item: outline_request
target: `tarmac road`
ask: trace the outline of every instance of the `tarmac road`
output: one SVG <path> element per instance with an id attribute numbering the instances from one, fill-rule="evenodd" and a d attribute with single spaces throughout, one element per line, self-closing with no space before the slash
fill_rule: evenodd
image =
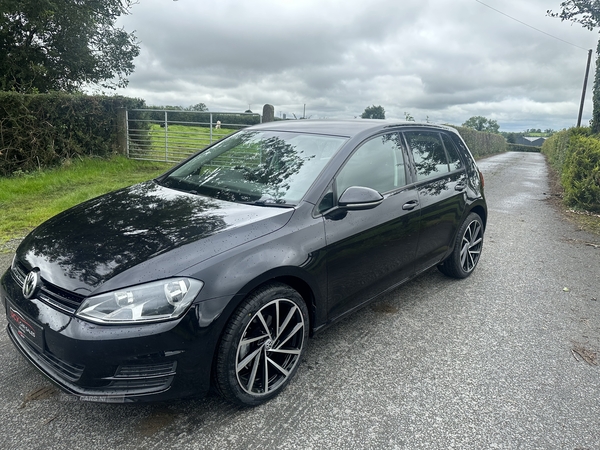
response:
<path id="1" fill-rule="evenodd" d="M 3 330 L 0 334 L 0 449 L 89 449 L 162 449 L 167 448 L 230 449 L 483 448 L 519 448 L 600 449 L 600 256 L 599 237 L 587 235 L 562 218 L 550 203 L 546 167 L 543 155 L 532 153 L 506 153 L 479 162 L 485 177 L 489 216 L 482 259 L 473 276 L 463 281 L 450 280 L 433 269 L 310 340 L 306 356 L 294 381 L 280 396 L 265 405 L 252 409 L 235 408 L 216 397 L 150 405 L 111 405 L 80 402 L 59 391 L 23 359 L 13 347 Z M 10 255 L 0 255 L 2 270 L 10 263 Z M 5 329 L 7 319 L 0 317 L 0 328 Z"/>

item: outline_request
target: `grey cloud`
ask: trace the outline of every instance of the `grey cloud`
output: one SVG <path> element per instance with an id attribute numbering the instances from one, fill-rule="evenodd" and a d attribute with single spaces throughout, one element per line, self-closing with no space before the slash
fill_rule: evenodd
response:
<path id="1" fill-rule="evenodd" d="M 422 121 L 426 118 L 460 124 L 474 114 L 498 119 L 503 130 L 513 126 L 528 128 L 527 121 L 543 128 L 559 128 L 572 125 L 571 110 L 577 109 L 585 65 L 585 52 L 531 30 L 470 0 L 447 1 L 443 0 L 411 1 L 381 0 L 368 2 L 352 0 L 255 0 L 248 2 L 222 0 L 212 3 L 183 0 L 176 2 L 146 0 L 133 8 L 132 14 L 121 21 L 127 30 L 136 30 L 143 48 L 128 88 L 119 93 L 145 98 L 149 104 L 191 104 L 203 101 L 213 110 L 244 110 L 250 103 L 257 112 L 264 103 L 273 103 L 278 111 L 301 113 L 304 104 L 312 117 L 354 117 L 371 104 L 382 104 L 390 117 L 403 118 L 405 110 Z M 545 16 L 548 1 L 486 0 L 490 5 L 585 48 L 594 46 L 598 35 Z M 588 104 L 585 111 L 588 118 L 591 111 Z"/>

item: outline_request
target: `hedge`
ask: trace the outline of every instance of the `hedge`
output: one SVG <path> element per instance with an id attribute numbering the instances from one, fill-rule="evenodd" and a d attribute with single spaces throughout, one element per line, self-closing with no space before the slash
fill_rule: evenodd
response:
<path id="1" fill-rule="evenodd" d="M 498 134 L 477 131 L 470 128 L 455 126 L 451 126 L 458 131 L 469 148 L 474 157 L 481 157 L 501 153 L 507 151 L 507 146 L 505 138 Z"/>
<path id="2" fill-rule="evenodd" d="M 570 140 L 569 146 L 569 150 L 565 158 L 561 179 L 562 184 L 565 190 L 565 204 L 581 208 L 589 211 L 600 212 L 600 140 L 594 137 L 587 137 L 579 135 L 573 135 Z"/>
<path id="3" fill-rule="evenodd" d="M 210 119 L 212 114 L 212 127 L 218 120 L 225 127 L 232 124 L 236 126 L 242 125 L 247 126 L 259 124 L 261 120 L 261 115 L 255 114 L 222 113 L 200 112 L 169 109 L 167 112 L 169 124 L 187 125 L 197 127 L 202 127 L 209 128 L 211 125 Z M 158 124 L 164 124 L 165 116 L 165 110 L 158 110 L 159 106 L 154 109 L 150 109 L 142 111 L 129 111 L 129 119 L 139 121 L 147 121 Z M 140 122 L 137 122 L 138 129 Z"/>
<path id="4" fill-rule="evenodd" d="M 541 147 L 526 145 L 510 143 L 507 143 L 507 147 L 508 151 L 521 152 L 541 152 Z"/>
<path id="5" fill-rule="evenodd" d="M 570 206 L 600 213 L 600 138 L 596 135 L 591 135 L 590 128 L 572 128 L 557 133 L 548 139 L 542 147 L 542 153 L 546 155 L 550 163 L 560 173 L 561 183 L 565 192 L 564 202 Z"/>
<path id="6" fill-rule="evenodd" d="M 20 171 L 24 172 L 58 164 L 63 160 L 79 156 L 107 156 L 118 151 L 117 127 L 119 118 L 118 109 L 142 109 L 145 105 L 143 100 L 118 96 L 90 96 L 79 94 L 75 95 L 57 92 L 46 94 L 21 94 L 13 92 L 0 92 L 0 176 L 6 176 Z M 466 127 L 456 127 L 475 157 L 481 157 L 506 151 L 507 147 L 504 138 L 500 135 L 476 131 Z M 160 122 L 165 114 L 146 111 L 132 113 L 132 118 Z M 252 124 L 259 120 L 256 116 L 238 115 L 234 117 L 236 123 Z M 169 120 L 190 121 L 190 114 L 180 114 L 181 118 L 177 117 L 178 111 L 169 111 Z M 219 120 L 223 123 L 231 122 L 232 118 L 229 114 L 221 117 L 218 113 L 213 115 L 213 121 Z M 207 123 L 209 116 L 206 112 L 197 112 L 194 118 Z"/>
<path id="7" fill-rule="evenodd" d="M 79 94 L 75 95 L 57 92 L 46 94 L 21 94 L 13 92 L 0 92 L 0 175 L 5 176 L 21 171 L 29 171 L 58 164 L 63 160 L 79 156 L 105 156 L 116 153 L 118 149 L 117 135 L 118 111 L 123 108 L 140 108 L 144 106 L 144 100 L 117 96 L 90 96 Z"/>

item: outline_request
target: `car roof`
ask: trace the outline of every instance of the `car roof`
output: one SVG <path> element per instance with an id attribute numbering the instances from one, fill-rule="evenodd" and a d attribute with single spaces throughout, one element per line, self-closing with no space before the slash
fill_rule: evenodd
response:
<path id="1" fill-rule="evenodd" d="M 256 125 L 250 128 L 255 129 L 272 130 L 322 134 L 344 136 L 349 137 L 353 137 L 363 132 L 368 131 L 374 132 L 390 128 L 409 127 L 422 127 L 432 129 L 441 129 L 457 133 L 454 129 L 446 126 L 427 123 L 371 119 L 356 119 L 342 120 L 321 119 L 317 120 L 287 120 L 277 121 Z"/>

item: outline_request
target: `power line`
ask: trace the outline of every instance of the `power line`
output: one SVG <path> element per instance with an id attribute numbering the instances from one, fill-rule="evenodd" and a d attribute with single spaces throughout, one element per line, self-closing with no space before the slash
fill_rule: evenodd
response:
<path id="1" fill-rule="evenodd" d="M 532 26 L 503 12 L 491 6 L 486 4 L 479 0 L 474 0 L 477 2 L 503 15 L 532 29 L 562 42 L 583 50 L 587 52 L 589 49 L 584 48 L 553 35 Z"/>

